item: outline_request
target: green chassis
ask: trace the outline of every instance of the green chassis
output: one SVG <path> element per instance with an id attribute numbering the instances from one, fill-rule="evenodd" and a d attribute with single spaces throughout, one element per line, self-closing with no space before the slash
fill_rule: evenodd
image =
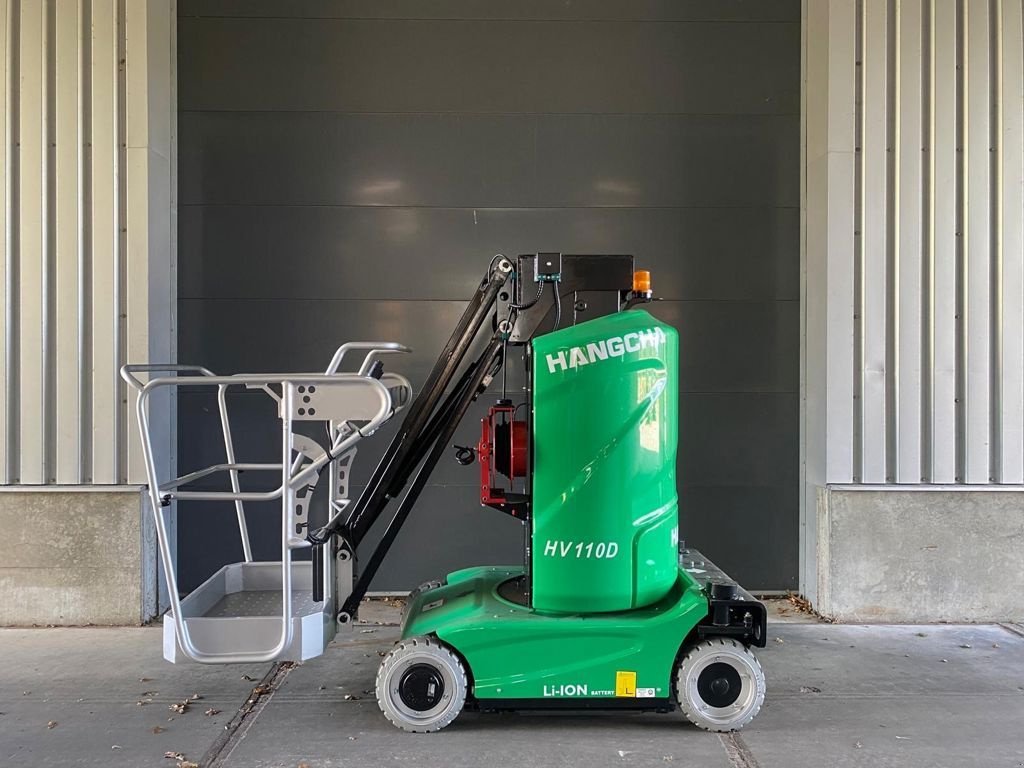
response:
<path id="1" fill-rule="evenodd" d="M 583 707 L 634 707 L 644 709 L 666 709 L 674 706 L 673 671 L 680 648 L 709 614 L 709 602 L 700 584 L 681 567 L 675 584 L 664 598 L 650 606 L 621 612 L 592 614 L 544 614 L 502 598 L 497 591 L 500 584 L 523 574 L 522 567 L 474 567 L 449 574 L 445 584 L 413 596 L 401 638 L 434 635 L 451 647 L 464 659 L 471 682 L 470 692 L 479 706 L 527 706 L 531 703 Z"/>

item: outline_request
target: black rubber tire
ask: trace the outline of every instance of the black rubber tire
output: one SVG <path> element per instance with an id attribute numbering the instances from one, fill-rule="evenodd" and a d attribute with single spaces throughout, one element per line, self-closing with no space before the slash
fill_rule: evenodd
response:
<path id="1" fill-rule="evenodd" d="M 376 692 L 378 705 L 385 716 L 393 725 L 407 732 L 422 733 L 436 732 L 448 726 L 462 712 L 468 691 L 468 677 L 461 660 L 455 652 L 436 638 L 420 636 L 401 641 L 382 660 L 376 679 Z M 402 675 L 412 667 L 424 665 L 431 666 L 442 680 L 443 692 L 440 702 L 431 709 L 424 711 L 415 710 L 404 702 L 399 691 Z"/>
<path id="2" fill-rule="evenodd" d="M 751 721 L 761 709 L 766 691 L 765 677 L 759 662 L 749 648 L 732 638 L 715 637 L 699 642 L 690 647 L 679 661 L 674 676 L 675 693 L 681 710 L 688 720 L 702 729 L 718 732 L 726 732 L 739 730 Z M 716 708 L 701 698 L 698 682 L 701 672 L 711 664 L 726 664 L 734 670 L 740 681 L 740 688 L 736 702 L 724 707 Z"/>

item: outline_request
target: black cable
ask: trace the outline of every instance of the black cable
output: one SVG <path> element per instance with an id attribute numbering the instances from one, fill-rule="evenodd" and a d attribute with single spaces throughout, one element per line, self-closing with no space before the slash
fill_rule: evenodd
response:
<path id="1" fill-rule="evenodd" d="M 329 458 L 329 462 L 322 467 L 321 472 L 334 461 L 340 457 L 345 452 L 335 453 L 330 449 L 324 451 Z M 355 422 L 351 420 L 347 420 L 342 424 L 349 427 L 354 431 L 359 434 L 361 438 L 366 436 Z"/>
<path id="2" fill-rule="evenodd" d="M 525 303 L 521 304 L 509 303 L 509 308 L 516 310 L 523 310 L 528 309 L 535 305 L 540 299 L 543 293 L 545 282 L 538 282 L 537 292 L 533 299 Z"/>
<path id="3" fill-rule="evenodd" d="M 507 368 L 503 362 L 507 359 L 507 338 L 502 338 L 501 357 L 503 361 L 502 368 L 502 375 L 501 398 L 504 400 L 507 396 Z"/>
<path id="4" fill-rule="evenodd" d="M 556 284 L 553 284 L 554 289 L 555 311 L 554 325 L 552 330 L 557 330 L 560 324 L 561 312 L 560 294 Z"/>
<path id="5" fill-rule="evenodd" d="M 504 255 L 499 253 L 494 255 L 491 260 L 488 267 L 487 271 L 482 282 L 486 282 L 489 278 L 490 274 L 493 269 L 495 264 L 499 259 L 503 259 Z"/>

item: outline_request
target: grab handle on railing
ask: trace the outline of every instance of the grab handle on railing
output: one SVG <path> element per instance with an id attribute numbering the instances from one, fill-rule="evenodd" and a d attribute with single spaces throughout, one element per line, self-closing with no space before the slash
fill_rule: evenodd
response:
<path id="1" fill-rule="evenodd" d="M 369 350 L 358 371 L 360 375 L 366 375 L 369 371 L 372 364 L 381 354 L 396 353 L 411 353 L 412 349 L 404 345 L 394 342 L 346 342 L 337 349 L 325 373 L 329 375 L 336 373 L 347 352 L 355 350 Z"/>
<path id="2" fill-rule="evenodd" d="M 143 382 L 131 374 L 138 372 L 192 373 L 198 373 L 204 376 L 216 376 L 213 372 L 202 366 L 159 363 L 155 364 L 132 364 L 121 366 L 120 373 L 123 380 L 135 389 L 140 391 L 145 386 Z"/>

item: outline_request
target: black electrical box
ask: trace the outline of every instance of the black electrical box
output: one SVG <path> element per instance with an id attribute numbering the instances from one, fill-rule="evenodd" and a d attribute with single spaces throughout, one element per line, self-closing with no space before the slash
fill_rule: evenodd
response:
<path id="1" fill-rule="evenodd" d="M 513 291 L 501 293 L 497 306 L 497 318 L 508 317 L 508 303 L 527 304 L 536 297 L 539 283 L 546 283 L 539 299 L 527 308 L 519 311 L 509 337 L 509 343 L 526 343 L 535 335 L 555 330 L 556 313 L 559 329 L 619 311 L 632 288 L 634 264 L 633 255 L 606 255 L 539 253 L 519 256 L 516 262 L 517 279 Z M 560 300 L 557 314 L 554 299 L 556 290 Z"/>
<path id="2" fill-rule="evenodd" d="M 534 260 L 535 268 L 534 281 L 539 282 L 543 281 L 552 282 L 560 280 L 562 268 L 562 255 L 559 253 L 538 253 Z"/>

